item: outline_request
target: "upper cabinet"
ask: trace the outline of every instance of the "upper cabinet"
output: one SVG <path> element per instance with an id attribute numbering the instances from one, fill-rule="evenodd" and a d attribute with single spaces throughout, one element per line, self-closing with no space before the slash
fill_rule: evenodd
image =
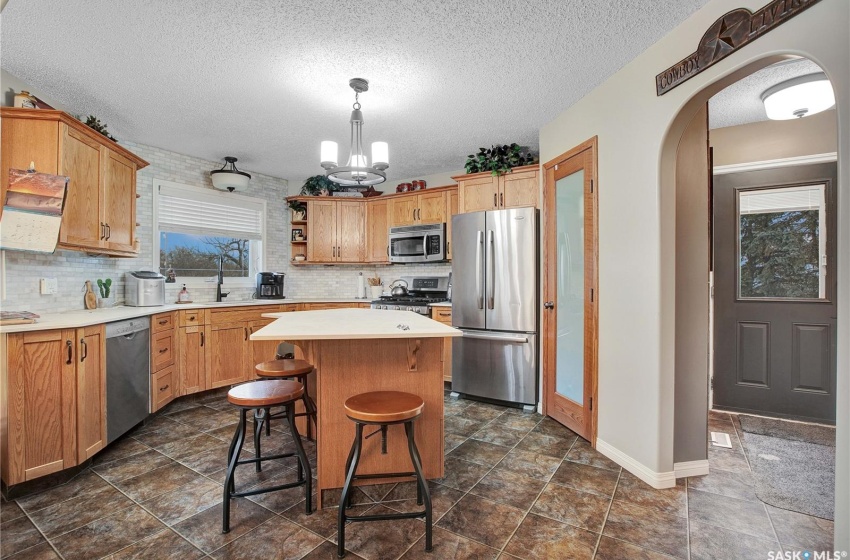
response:
<path id="1" fill-rule="evenodd" d="M 515 167 L 508 173 L 496 177 L 486 172 L 453 177 L 458 183 L 458 213 L 465 213 L 508 208 L 529 207 L 539 207 L 539 166 L 535 165 Z"/>
<path id="2" fill-rule="evenodd" d="M 12 108 L 2 108 L 2 155 L 0 159 L 0 180 L 3 201 L 8 184 L 9 168 L 27 169 L 32 161 L 37 171 L 68 176 L 70 180 L 60 232 L 59 248 L 116 256 L 138 256 L 135 240 L 136 204 L 136 171 L 147 166 L 147 162 L 63 112 L 59 111 Z"/>
<path id="3" fill-rule="evenodd" d="M 367 201 L 366 232 L 366 239 L 367 243 L 366 260 L 368 262 L 385 263 L 389 261 L 389 239 L 388 235 L 389 223 L 389 200 L 377 198 Z"/>
<path id="4" fill-rule="evenodd" d="M 307 240 L 306 263 L 365 263 L 366 251 L 365 243 L 366 233 L 366 205 L 360 201 L 338 201 L 323 199 L 307 201 L 307 228 L 309 233 Z"/>
<path id="5" fill-rule="evenodd" d="M 446 221 L 446 192 L 441 190 L 436 192 L 423 192 L 419 194 L 411 194 L 392 198 L 390 204 L 391 208 L 389 227 L 421 224 L 442 223 Z"/>

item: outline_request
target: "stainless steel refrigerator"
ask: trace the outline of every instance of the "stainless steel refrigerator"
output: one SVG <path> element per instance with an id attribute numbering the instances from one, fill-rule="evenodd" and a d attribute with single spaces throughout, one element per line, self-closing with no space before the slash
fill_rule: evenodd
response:
<path id="1" fill-rule="evenodd" d="M 459 393 L 528 405 L 538 403 L 538 214 L 535 208 L 521 208 L 454 215 L 452 219 L 452 312 L 453 326 L 463 331 L 463 337 L 454 338 L 452 352 L 452 390 Z"/>

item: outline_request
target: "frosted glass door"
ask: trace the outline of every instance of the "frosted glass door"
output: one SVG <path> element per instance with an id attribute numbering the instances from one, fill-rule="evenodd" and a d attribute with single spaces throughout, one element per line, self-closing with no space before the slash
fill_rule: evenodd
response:
<path id="1" fill-rule="evenodd" d="M 555 392 L 583 406 L 585 369 L 584 343 L 585 317 L 584 248 L 585 242 L 584 221 L 584 193 L 585 173 L 582 169 L 556 181 L 557 255 L 556 283 L 557 321 L 556 368 Z"/>

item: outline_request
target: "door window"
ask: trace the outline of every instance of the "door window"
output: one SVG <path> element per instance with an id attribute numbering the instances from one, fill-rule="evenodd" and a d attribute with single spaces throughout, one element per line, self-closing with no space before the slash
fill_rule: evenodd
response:
<path id="1" fill-rule="evenodd" d="M 740 299 L 798 299 L 809 300 L 826 298 L 826 235 L 825 184 L 738 191 L 738 295 Z"/>

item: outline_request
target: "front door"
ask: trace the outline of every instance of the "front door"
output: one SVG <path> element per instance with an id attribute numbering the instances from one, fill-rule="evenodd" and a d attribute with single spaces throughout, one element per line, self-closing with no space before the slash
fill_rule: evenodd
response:
<path id="1" fill-rule="evenodd" d="M 715 333 L 714 406 L 729 410 L 834 423 L 836 408 L 836 234 L 835 205 L 836 163 L 821 164 L 719 175 L 714 180 Z"/>
<path id="2" fill-rule="evenodd" d="M 544 380 L 544 414 L 552 417 L 595 445 L 595 408 L 597 369 L 597 241 L 596 142 L 595 138 L 545 164 L 544 203 L 545 244 L 544 263 L 544 350 L 543 374 Z"/>

